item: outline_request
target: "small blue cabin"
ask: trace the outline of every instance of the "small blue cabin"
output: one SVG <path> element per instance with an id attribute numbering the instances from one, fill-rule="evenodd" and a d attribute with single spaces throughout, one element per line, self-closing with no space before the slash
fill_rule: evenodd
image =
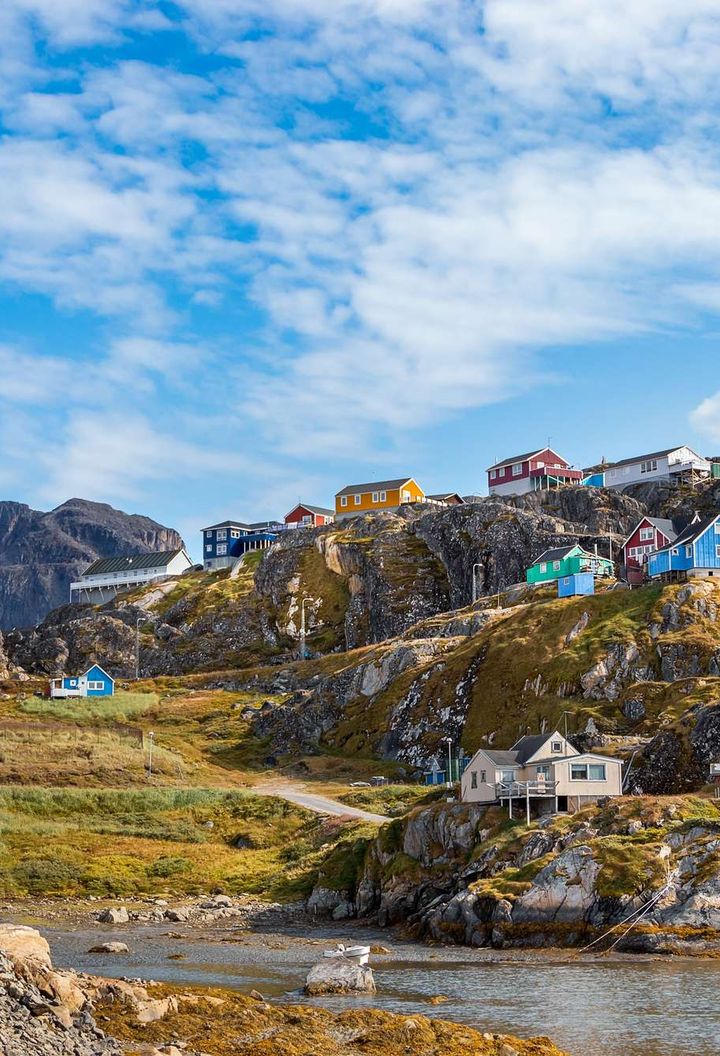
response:
<path id="1" fill-rule="evenodd" d="M 593 595 L 595 592 L 595 577 L 593 573 L 583 572 L 561 577 L 558 581 L 558 598 Z"/>
<path id="2" fill-rule="evenodd" d="M 91 666 L 82 676 L 64 676 L 51 680 L 50 687 L 50 696 L 54 698 L 112 696 L 114 692 L 114 679 L 98 665 Z"/>
<path id="3" fill-rule="evenodd" d="M 702 519 L 698 516 L 670 543 L 647 555 L 647 576 L 652 579 L 669 582 L 684 581 L 693 577 L 720 577 L 720 514 L 712 514 Z"/>

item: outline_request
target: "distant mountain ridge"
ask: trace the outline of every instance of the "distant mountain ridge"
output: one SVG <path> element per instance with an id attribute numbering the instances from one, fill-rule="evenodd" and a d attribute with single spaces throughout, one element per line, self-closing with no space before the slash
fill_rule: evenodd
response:
<path id="1" fill-rule="evenodd" d="M 143 515 L 127 514 L 106 504 L 73 497 L 49 512 L 33 510 L 28 505 L 12 501 L 0 501 L 0 630 L 36 625 L 51 609 L 68 602 L 70 582 L 97 558 L 132 553 L 174 549 L 183 545 L 181 537 L 174 529 L 168 528 Z"/>

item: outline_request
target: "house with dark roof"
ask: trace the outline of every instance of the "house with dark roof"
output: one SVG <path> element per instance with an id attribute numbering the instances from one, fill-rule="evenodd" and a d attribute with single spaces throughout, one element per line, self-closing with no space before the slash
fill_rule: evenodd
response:
<path id="1" fill-rule="evenodd" d="M 585 573 L 591 573 L 598 576 L 612 576 L 614 572 L 613 562 L 609 559 L 587 551 L 577 543 L 559 547 L 546 549 L 526 571 L 526 582 L 535 585 Z"/>
<path id="2" fill-rule="evenodd" d="M 426 495 L 426 501 L 430 503 L 445 506 L 457 505 L 464 504 L 465 500 L 457 493 L 436 493 L 432 494 Z"/>
<path id="3" fill-rule="evenodd" d="M 622 459 L 614 462 L 603 462 L 584 471 L 583 482 L 588 485 L 622 489 L 634 484 L 649 482 L 661 482 L 695 484 L 700 480 L 710 477 L 712 469 L 711 462 L 687 446 L 680 446 Z"/>
<path id="4" fill-rule="evenodd" d="M 413 478 L 396 478 L 396 479 L 348 485 L 336 493 L 335 519 L 341 520 L 371 512 L 397 512 L 402 505 L 426 501 L 425 493 Z"/>
<path id="5" fill-rule="evenodd" d="M 334 510 L 301 502 L 300 502 L 284 517 L 284 523 L 287 528 L 318 527 L 332 523 L 335 518 Z"/>
<path id="6" fill-rule="evenodd" d="M 569 485 L 578 485 L 582 483 L 583 475 L 581 471 L 572 467 L 569 462 L 551 448 L 547 447 L 504 459 L 495 463 L 487 469 L 489 495 L 517 495 L 540 490 L 547 490 Z"/>
<path id="7" fill-rule="evenodd" d="M 677 532 L 671 519 L 645 516 L 638 523 L 622 544 L 620 551 L 626 578 L 631 584 L 638 585 L 644 581 L 645 573 L 644 567 L 649 554 L 676 540 Z"/>
<path id="8" fill-rule="evenodd" d="M 79 579 L 70 584 L 70 601 L 100 604 L 112 600 L 119 592 L 180 575 L 192 567 L 192 563 L 184 547 L 168 551 L 115 556 L 96 560 L 80 575 Z"/>
<path id="9" fill-rule="evenodd" d="M 720 514 L 711 514 L 702 519 L 698 516 L 670 542 L 647 556 L 646 571 L 650 579 L 670 582 L 683 581 L 696 577 L 720 577 Z"/>
<path id="10" fill-rule="evenodd" d="M 461 783 L 461 797 L 464 802 L 506 803 L 511 817 L 515 808 L 525 814 L 529 822 L 531 809 L 543 813 L 574 811 L 603 797 L 622 795 L 622 764 L 619 759 L 591 752 L 581 753 L 558 730 L 549 733 L 523 736 L 508 750 L 481 748 L 475 753 L 462 774 Z"/>
<path id="11" fill-rule="evenodd" d="M 202 530 L 203 542 L 203 565 L 206 570 L 214 570 L 230 567 L 247 553 L 267 549 L 276 541 L 280 532 L 284 531 L 286 527 L 284 523 L 272 520 L 257 522 L 244 522 L 227 520 L 206 527 Z"/>

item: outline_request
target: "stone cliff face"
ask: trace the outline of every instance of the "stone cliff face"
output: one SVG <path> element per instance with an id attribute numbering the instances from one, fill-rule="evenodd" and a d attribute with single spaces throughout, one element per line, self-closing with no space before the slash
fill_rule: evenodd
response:
<path id="1" fill-rule="evenodd" d="M 373 917 L 383 926 L 405 923 L 420 937 L 478 946 L 583 945 L 635 912 L 647 910 L 638 929 L 624 939 L 623 949 L 670 952 L 703 952 L 720 947 L 720 809 L 702 800 L 653 801 L 633 799 L 587 808 L 570 818 L 547 817 L 529 828 L 517 821 L 514 828 L 501 808 L 442 802 L 416 810 L 386 827 L 366 848 L 364 859 L 355 845 L 350 853 L 357 866 L 350 884 L 337 884 L 336 877 L 352 875 L 334 856 L 325 864 L 310 902 L 319 915 Z M 620 935 L 614 933 L 598 951 Z"/>
<path id="2" fill-rule="evenodd" d="M 49 512 L 41 512 L 16 502 L 0 502 L 0 629 L 31 626 L 37 623 L 52 609 L 68 601 L 70 582 L 98 557 L 111 556 L 122 553 L 172 549 L 182 545 L 182 540 L 174 530 L 166 528 L 143 516 L 126 514 L 107 505 L 79 499 L 72 499 Z"/>

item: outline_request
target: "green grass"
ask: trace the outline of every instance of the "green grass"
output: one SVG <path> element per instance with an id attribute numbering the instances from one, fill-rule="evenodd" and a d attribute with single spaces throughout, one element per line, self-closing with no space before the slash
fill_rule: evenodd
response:
<path id="1" fill-rule="evenodd" d="M 418 805 L 429 803 L 441 796 L 444 790 L 434 790 L 422 785 L 390 784 L 383 787 L 351 789 L 337 796 L 342 803 L 372 812 L 394 817 L 404 814 Z"/>
<path id="2" fill-rule="evenodd" d="M 85 723 L 90 722 L 127 722 L 142 715 L 158 703 L 158 693 L 118 691 L 111 697 L 55 699 L 27 698 L 19 703 L 19 712 L 45 720 L 69 721 Z"/>

